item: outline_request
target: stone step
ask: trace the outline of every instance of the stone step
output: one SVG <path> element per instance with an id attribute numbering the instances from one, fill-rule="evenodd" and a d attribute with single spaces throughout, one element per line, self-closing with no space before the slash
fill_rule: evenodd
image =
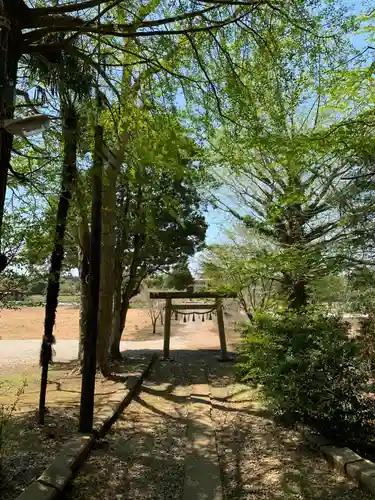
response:
<path id="1" fill-rule="evenodd" d="M 185 462 L 185 467 L 184 500 L 222 500 L 223 496 L 219 463 L 216 448 L 215 431 L 211 416 L 211 406 L 209 386 L 205 384 L 195 384 L 192 388 L 188 410 L 187 433 L 188 443 Z"/>

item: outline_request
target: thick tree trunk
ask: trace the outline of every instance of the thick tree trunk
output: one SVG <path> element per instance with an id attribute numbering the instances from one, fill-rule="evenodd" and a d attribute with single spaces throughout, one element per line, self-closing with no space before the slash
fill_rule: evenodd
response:
<path id="1" fill-rule="evenodd" d="M 101 269 L 100 290 L 99 323 L 99 332 L 97 344 L 97 363 L 103 375 L 108 376 L 110 371 L 109 368 L 109 348 L 111 333 L 114 290 L 113 278 L 115 271 L 116 221 L 117 223 L 116 206 L 116 185 L 118 171 L 108 164 L 103 181 L 102 229 Z"/>
<path id="2" fill-rule="evenodd" d="M 294 283 L 293 286 L 292 291 L 289 297 L 289 308 L 294 309 L 299 309 L 307 306 L 308 302 L 308 298 L 306 288 L 306 283 L 303 279 Z"/>
<path id="3" fill-rule="evenodd" d="M 22 32 L 23 26 L 30 18 L 30 10 L 22 0 L 4 0 L 0 2 L 0 14 L 2 27 L 0 30 L 0 120 L 8 119 L 12 119 L 14 115 L 15 95 L 17 76 L 18 63 L 22 53 L 23 45 Z M 2 225 L 8 173 L 10 166 L 13 136 L 6 132 L 5 128 L 1 127 L 0 130 L 0 238 L 1 240 Z"/>
<path id="4" fill-rule="evenodd" d="M 0 30 L 0 121 L 7 119 L 12 119 L 14 115 L 15 93 L 15 88 L 17 80 L 17 71 L 19 56 L 12 51 L 17 34 L 4 28 Z M 8 133 L 4 127 L 0 127 L 0 250 L 2 247 L 1 242 L 2 228 L 8 173 L 10 167 L 10 163 L 13 140 L 13 136 Z M 0 272 L 3 271 L 6 265 L 6 260 L 5 256 L 1 254 L 0 261 Z M 6 15 L 8 14 L 0 11 L 0 15 Z"/>
<path id="5" fill-rule="evenodd" d="M 125 148 L 128 137 L 128 133 L 124 130 L 119 140 L 119 148 L 109 159 L 103 180 L 102 217 L 102 233 L 100 294 L 99 319 L 99 328 L 97 346 L 97 361 L 99 368 L 104 376 L 108 376 L 110 371 L 109 366 L 109 348 L 112 330 L 112 317 L 114 293 L 113 277 L 115 269 L 116 245 L 117 200 L 117 181 L 121 166 L 124 160 Z"/>

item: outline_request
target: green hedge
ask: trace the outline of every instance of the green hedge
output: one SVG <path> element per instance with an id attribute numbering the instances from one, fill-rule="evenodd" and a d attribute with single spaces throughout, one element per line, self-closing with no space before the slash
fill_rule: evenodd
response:
<path id="1" fill-rule="evenodd" d="M 338 317 L 311 310 L 298 314 L 291 312 L 281 313 L 274 316 L 264 315 L 257 315 L 251 325 L 244 326 L 243 335 L 242 356 L 238 368 L 242 380 L 259 384 L 265 396 L 277 413 L 287 417 L 292 421 L 301 421 L 313 425 L 325 434 L 345 441 L 350 440 L 367 439 L 369 433 L 374 431 L 375 409 L 375 402 L 368 397 L 368 384 L 371 376 L 370 362 L 363 354 L 360 344 L 348 338 L 349 325 Z"/>

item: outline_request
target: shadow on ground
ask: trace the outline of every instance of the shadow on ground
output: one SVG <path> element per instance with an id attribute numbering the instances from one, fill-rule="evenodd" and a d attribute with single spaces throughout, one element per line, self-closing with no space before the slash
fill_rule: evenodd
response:
<path id="1" fill-rule="evenodd" d="M 297 432 L 277 425 L 260 403 L 256 393 L 247 387 L 235 382 L 233 364 L 217 363 L 218 351 L 179 351 L 171 352 L 174 361 L 158 362 L 149 379 L 144 383 L 142 392 L 125 411 L 99 448 L 95 450 L 65 495 L 66 500 L 81 500 L 89 498 L 104 500 L 121 499 L 183 499 L 185 469 L 184 462 L 188 447 L 187 428 L 190 419 L 195 418 L 189 411 L 191 403 L 190 395 L 193 384 L 211 384 L 211 416 L 216 436 L 216 446 L 219 459 L 224 499 L 255 500 L 363 500 L 372 498 L 344 478 L 330 471 L 324 459 L 302 443 Z M 198 394 L 193 400 L 206 404 L 210 403 Z"/>
<path id="2" fill-rule="evenodd" d="M 0 499 L 5 500 L 13 500 L 21 493 L 26 486 L 39 477 L 65 443 L 73 436 L 78 433 L 80 393 L 81 389 L 81 374 L 69 375 L 72 369 L 76 367 L 76 362 L 69 363 L 55 363 L 50 367 L 46 401 L 47 409 L 44 426 L 38 426 L 38 420 L 39 376 L 34 379 L 25 389 L 25 393 L 21 396 L 17 410 L 4 428 L 0 436 L 4 440 L 0 448 Z M 123 388 L 128 379 L 145 368 L 147 362 L 151 356 L 143 353 L 138 356 L 134 355 L 123 365 L 118 364 L 114 366 L 114 373 L 121 375 L 122 382 L 108 380 L 98 375 L 96 382 L 95 405 L 96 410 L 107 404 L 109 397 L 118 390 Z M 0 412 L 0 424 L 3 418 Z"/>

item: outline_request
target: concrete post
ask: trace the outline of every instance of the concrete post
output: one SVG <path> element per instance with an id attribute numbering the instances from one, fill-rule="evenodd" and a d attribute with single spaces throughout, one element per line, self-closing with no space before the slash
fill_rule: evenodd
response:
<path id="1" fill-rule="evenodd" d="M 223 312 L 223 308 L 221 299 L 216 299 L 217 316 L 218 328 L 220 343 L 220 351 L 221 349 L 220 361 L 225 361 L 229 360 L 228 353 L 227 355 L 227 350 L 225 332 Z"/>

